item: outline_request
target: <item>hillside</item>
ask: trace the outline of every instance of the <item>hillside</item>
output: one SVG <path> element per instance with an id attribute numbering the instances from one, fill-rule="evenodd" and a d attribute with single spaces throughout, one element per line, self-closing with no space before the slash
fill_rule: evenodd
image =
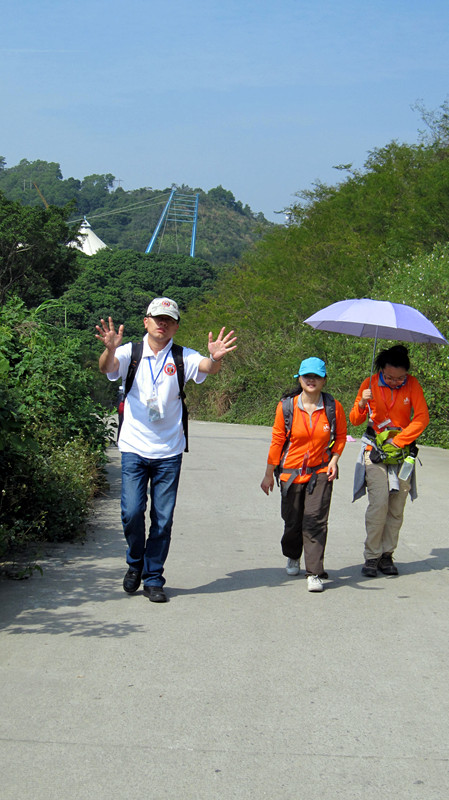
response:
<path id="1" fill-rule="evenodd" d="M 431 133 L 419 146 L 393 142 L 370 153 L 362 171 L 347 169 L 347 178 L 337 186 L 317 184 L 313 190 L 298 193 L 298 201 L 290 210 L 290 225 L 271 230 L 214 289 L 213 296 L 190 306 L 183 322 L 183 338 L 200 349 L 204 340 L 204 331 L 223 324 L 238 331 L 238 348 L 215 383 L 210 382 L 200 391 L 193 387 L 190 403 L 192 413 L 201 418 L 270 425 L 280 393 L 291 386 L 300 361 L 311 354 L 321 357 L 328 363 L 328 390 L 339 398 L 349 412 L 361 381 L 370 371 L 373 341 L 314 331 L 303 320 L 323 307 L 341 299 L 367 297 L 411 305 L 430 319 L 447 339 L 449 333 L 449 110 L 445 105 L 440 120 L 435 118 Z M 431 412 L 431 421 L 420 441 L 448 448 L 449 444 L 449 409 L 446 397 L 449 377 L 449 347 L 413 344 L 409 348 L 413 374 L 421 381 Z M 383 341 L 378 343 L 378 351 L 389 344 Z"/>
<path id="2" fill-rule="evenodd" d="M 113 174 L 94 174 L 79 180 L 72 177 L 64 180 L 58 163 L 53 162 L 21 160 L 17 166 L 6 167 L 4 158 L 0 158 L 0 189 L 7 199 L 26 205 L 43 207 L 44 202 L 61 208 L 72 202 L 73 209 L 69 222 L 80 221 L 86 216 L 97 234 L 110 247 L 125 250 L 145 251 L 169 196 L 172 187 L 159 190 L 147 187 L 127 192 L 117 185 Z M 177 188 L 181 193 L 199 195 L 198 221 L 195 256 L 215 265 L 234 263 L 268 231 L 275 226 L 260 213 L 255 213 L 247 206 L 236 200 L 232 192 L 219 186 L 206 192 L 183 185 Z M 157 240 L 153 252 L 188 254 L 190 247 L 191 226 L 185 223 L 168 224 Z"/>

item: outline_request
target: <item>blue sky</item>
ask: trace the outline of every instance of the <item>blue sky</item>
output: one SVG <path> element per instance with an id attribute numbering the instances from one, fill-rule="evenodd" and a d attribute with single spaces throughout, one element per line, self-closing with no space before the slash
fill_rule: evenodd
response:
<path id="1" fill-rule="evenodd" d="M 23 158 L 60 162 L 63 177 L 81 178 L 92 173 L 113 173 L 126 190 L 147 186 L 162 190 L 174 183 L 209 189 L 220 184 L 233 192 L 237 199 L 277 221 L 284 219 L 274 214 L 293 202 L 295 192 L 308 188 L 317 180 L 335 184 L 341 176 L 333 166 L 350 162 L 360 169 L 369 151 L 393 140 L 414 143 L 423 124 L 413 105 L 420 99 L 428 110 L 437 109 L 449 96 L 448 30 L 449 4 L 446 0 L 375 0 L 371 3 L 348 0 L 282 0 L 278 3 L 261 0 L 175 0 L 79 1 L 70 4 L 61 0 L 17 0 L 2 7 L 0 59 L 1 105 L 0 153 L 11 167 Z"/>

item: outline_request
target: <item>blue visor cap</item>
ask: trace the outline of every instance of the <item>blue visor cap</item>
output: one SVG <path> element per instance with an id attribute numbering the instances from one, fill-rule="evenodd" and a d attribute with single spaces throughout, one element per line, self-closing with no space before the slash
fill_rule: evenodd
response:
<path id="1" fill-rule="evenodd" d="M 298 373 L 294 377 L 296 378 L 303 375 L 313 374 L 323 378 L 326 377 L 326 367 L 324 361 L 318 358 L 314 357 L 310 357 L 302 361 Z"/>

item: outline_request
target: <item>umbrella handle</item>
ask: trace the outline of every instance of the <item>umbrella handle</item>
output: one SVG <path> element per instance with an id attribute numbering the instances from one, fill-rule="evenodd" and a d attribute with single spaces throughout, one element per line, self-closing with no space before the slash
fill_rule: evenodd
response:
<path id="1" fill-rule="evenodd" d="M 376 326 L 376 331 L 375 335 L 373 351 L 371 369 L 370 373 L 369 388 L 371 388 L 371 383 L 373 374 L 375 357 L 375 353 L 377 344 L 378 334 L 378 326 Z"/>
<path id="2" fill-rule="evenodd" d="M 369 387 L 371 390 L 371 386 L 374 368 L 375 354 L 377 344 L 378 332 L 378 326 L 376 326 L 376 333 L 375 335 L 373 351 L 371 368 L 370 373 Z M 371 408 L 369 403 L 368 402 L 368 408 L 369 416 L 371 419 Z"/>

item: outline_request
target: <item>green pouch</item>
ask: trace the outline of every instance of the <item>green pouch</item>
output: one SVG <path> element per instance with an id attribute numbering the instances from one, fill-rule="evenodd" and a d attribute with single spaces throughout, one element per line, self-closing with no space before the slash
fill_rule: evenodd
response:
<path id="1" fill-rule="evenodd" d="M 387 465 L 397 465 L 402 463 L 405 457 L 409 455 L 410 448 L 408 445 L 403 448 L 399 448 L 391 444 L 387 443 L 387 439 L 396 435 L 399 431 L 388 429 L 376 435 L 376 443 L 379 449 L 380 449 L 386 454 L 386 458 L 381 462 Z"/>

